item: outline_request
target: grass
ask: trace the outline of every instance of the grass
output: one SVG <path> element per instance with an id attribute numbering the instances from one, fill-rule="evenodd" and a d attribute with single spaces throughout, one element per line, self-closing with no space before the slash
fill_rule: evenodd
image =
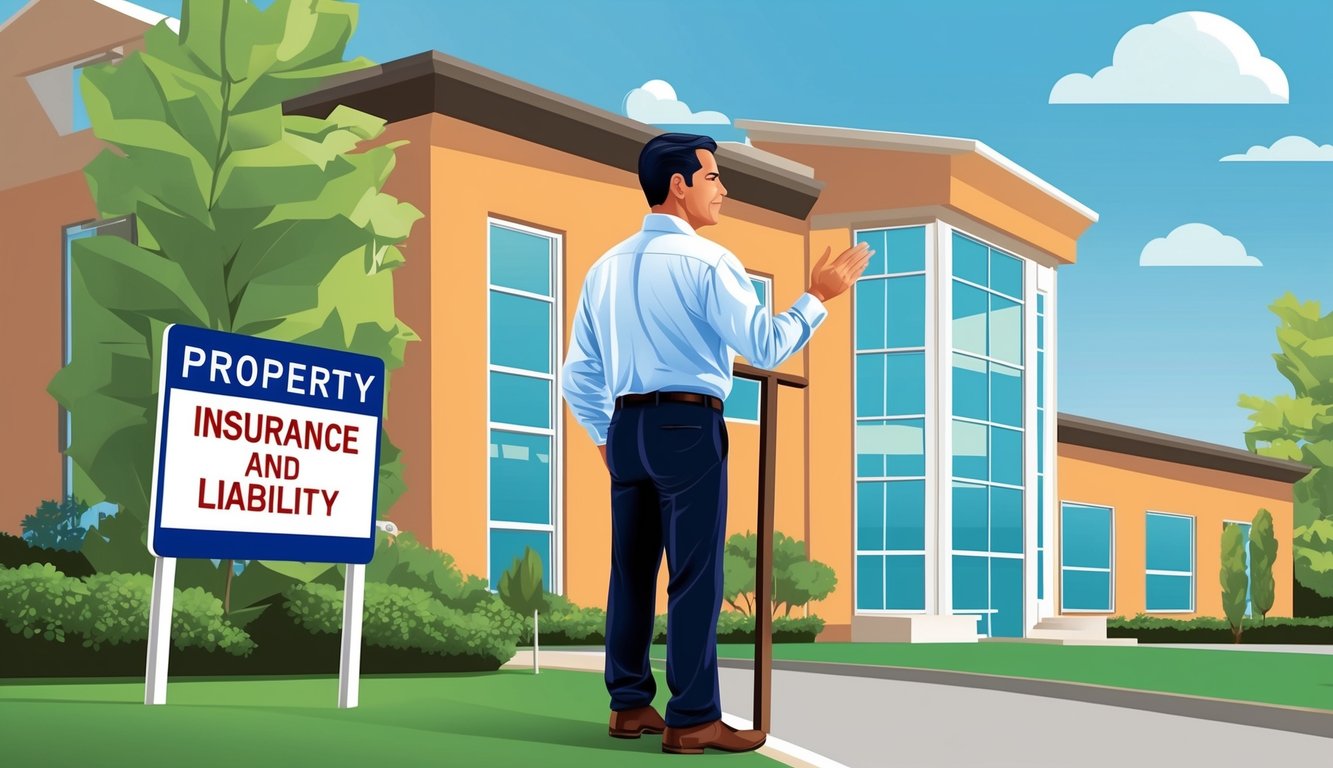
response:
<path id="1" fill-rule="evenodd" d="M 974 644 L 809 643 L 773 645 L 774 659 L 827 662 L 949 670 L 1081 683 L 1327 710 L 1333 710 L 1333 657 L 1313 654 L 1252 653 L 1170 648 L 1118 647 L 1091 647 L 986 643 Z M 720 657 L 753 659 L 753 646 L 746 644 L 719 645 Z M 662 649 L 654 648 L 654 656 L 661 656 Z"/>
<path id="2" fill-rule="evenodd" d="M 170 682 L 166 706 L 144 706 L 142 681 L 94 683 L 35 683 L 11 680 L 0 683 L 0 723 L 4 723 L 6 764 L 116 767 L 152 765 L 226 766 L 309 765 L 371 767 L 385 765 L 528 766 L 637 766 L 670 762 L 674 756 L 661 753 L 659 736 L 626 741 L 607 737 L 607 697 L 601 675 L 550 670 L 540 673 L 505 670 L 496 673 L 362 678 L 358 709 L 337 709 L 337 678 L 179 681 Z M 691 759 L 691 765 L 768 766 L 777 764 L 757 754 L 733 755 L 711 753 Z"/>

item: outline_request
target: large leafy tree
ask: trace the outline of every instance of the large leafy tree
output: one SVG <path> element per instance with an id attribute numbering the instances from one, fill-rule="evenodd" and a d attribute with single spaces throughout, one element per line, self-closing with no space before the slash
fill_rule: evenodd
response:
<path id="1" fill-rule="evenodd" d="M 1260 509 L 1253 519 L 1249 534 L 1248 544 L 1251 568 L 1250 591 L 1253 611 L 1261 615 L 1261 622 L 1266 618 L 1266 614 L 1271 610 L 1275 600 L 1275 582 L 1273 574 L 1273 567 L 1278 549 L 1278 543 L 1275 536 L 1272 515 L 1265 509 Z"/>
<path id="2" fill-rule="evenodd" d="M 343 52 L 356 23 L 356 6 L 330 0 L 278 0 L 264 10 L 241 0 L 185 0 L 179 37 L 162 23 L 147 32 L 144 49 L 118 64 L 84 69 L 82 88 L 95 135 L 109 146 L 88 165 L 85 173 L 100 216 L 136 215 L 137 242 L 106 236 L 77 240 L 72 248 L 73 362 L 56 375 L 48 389 L 73 415 L 75 427 L 69 453 L 104 497 L 120 506 L 119 516 L 85 544 L 85 552 L 99 569 L 143 570 L 150 563 L 142 548 L 150 501 L 160 345 L 165 325 L 180 323 L 379 356 L 390 370 L 401 366 L 405 347 L 416 335 L 394 316 L 392 270 L 404 261 L 398 247 L 421 213 L 381 191 L 394 165 L 396 143 L 364 148 L 384 131 L 383 120 L 340 106 L 325 119 L 283 115 L 283 102 L 317 88 L 325 79 L 369 65 L 367 60 L 343 61 Z M 378 505 L 386 510 L 403 491 L 398 451 L 384 435 Z M 137 536 L 139 549 L 108 548 L 107 531 L 120 540 Z"/>
<path id="3" fill-rule="evenodd" d="M 1268 399 L 1242 394 L 1238 404 L 1253 411 L 1249 418 L 1255 423 L 1245 434 L 1248 449 L 1261 455 L 1300 461 L 1314 468 L 1312 472 L 1294 485 L 1294 526 L 1293 556 L 1295 576 L 1300 583 L 1326 597 L 1333 597 L 1333 314 L 1321 315 L 1318 301 L 1301 303 L 1289 292 L 1269 307 L 1282 321 L 1276 332 L 1280 352 L 1273 355 L 1279 371 L 1292 385 L 1293 393 Z"/>

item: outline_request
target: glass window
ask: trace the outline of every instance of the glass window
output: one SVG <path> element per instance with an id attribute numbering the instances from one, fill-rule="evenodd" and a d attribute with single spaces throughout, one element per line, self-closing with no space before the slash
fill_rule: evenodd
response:
<path id="1" fill-rule="evenodd" d="M 991 269 L 989 287 L 999 292 L 1020 299 L 1023 295 L 1023 264 L 1020 260 L 1010 255 L 991 248 L 990 253 L 990 265 Z"/>
<path id="2" fill-rule="evenodd" d="M 889 273 L 925 271 L 925 227 L 911 227 L 907 228 L 891 229 L 887 231 L 887 264 Z"/>
<path id="3" fill-rule="evenodd" d="M 857 577 L 856 600 L 858 610 L 883 610 L 885 605 L 884 596 L 884 562 L 885 558 L 881 555 L 857 555 Z"/>
<path id="4" fill-rule="evenodd" d="M 988 285 L 988 248 L 980 243 L 955 232 L 952 239 L 952 246 L 953 274 L 957 277 L 982 286 Z"/>
<path id="5" fill-rule="evenodd" d="M 956 281 L 953 285 L 953 302 L 952 321 L 953 343 L 954 349 L 982 356 L 987 355 L 988 317 L 988 294 L 982 290 Z"/>
<path id="6" fill-rule="evenodd" d="M 994 482 L 1012 485 L 1023 485 L 1022 473 L 1022 431 L 1000 427 L 989 427 L 991 442 L 991 468 L 990 479 Z"/>
<path id="7" fill-rule="evenodd" d="M 887 346 L 891 348 L 918 347 L 924 346 L 925 326 L 925 275 L 887 278 Z"/>
<path id="8" fill-rule="evenodd" d="M 1023 633 L 1023 562 L 1021 558 L 1011 558 L 993 557 L 990 561 L 991 572 L 990 577 L 991 636 L 999 637 L 1021 637 Z"/>
<path id="9" fill-rule="evenodd" d="M 1023 492 L 1017 489 L 996 487 L 990 487 L 990 540 L 992 552 L 1019 554 L 1023 553 Z"/>
<path id="10" fill-rule="evenodd" d="M 924 609 L 924 555 L 891 555 L 885 558 L 885 584 L 886 588 L 885 607 L 889 610 L 909 610 L 918 611 Z"/>
<path id="11" fill-rule="evenodd" d="M 863 278 L 857 282 L 855 289 L 856 321 L 856 349 L 861 350 L 879 350 L 887 347 L 886 322 L 886 293 L 888 281 L 884 279 L 867 279 Z"/>
<path id="12" fill-rule="evenodd" d="M 1112 509 L 1105 507 L 1066 503 L 1062 507 L 1061 536 L 1062 554 L 1062 610 L 1110 612 L 1113 608 L 1112 591 Z"/>
<path id="13" fill-rule="evenodd" d="M 884 229 L 856 232 L 856 243 L 865 242 L 875 253 L 871 258 L 864 273 L 863 278 L 887 274 L 887 249 Z"/>
<path id="14" fill-rule="evenodd" d="M 490 531 L 490 581 L 492 589 L 498 589 L 503 573 L 512 568 L 515 560 L 522 558 L 526 548 L 532 548 L 541 558 L 543 566 L 543 588 L 547 591 L 554 591 L 553 587 L 551 566 L 552 556 L 552 533 L 548 531 L 519 529 L 508 529 L 492 527 Z"/>
<path id="15" fill-rule="evenodd" d="M 953 559 L 953 603 L 955 610 L 964 611 L 988 608 L 989 602 L 988 598 L 989 592 L 988 558 L 971 556 L 955 555 Z"/>
<path id="16" fill-rule="evenodd" d="M 886 369 L 885 379 L 886 415 L 893 416 L 905 416 L 925 414 L 925 357 L 923 353 L 894 353 L 883 356 Z"/>
<path id="17" fill-rule="evenodd" d="M 1020 304 L 992 293 L 989 297 L 990 303 L 989 339 L 989 355 L 998 360 L 1015 364 L 1022 364 L 1022 308 Z"/>
<path id="18" fill-rule="evenodd" d="M 889 481 L 885 486 L 886 496 L 885 507 L 887 524 L 886 529 L 886 550 L 921 550 L 925 549 L 924 536 L 925 485 L 924 480 Z"/>
<path id="19" fill-rule="evenodd" d="M 924 420 L 920 419 L 901 420 L 858 423 L 856 427 L 858 477 L 916 477 L 925 475 Z"/>
<path id="20" fill-rule="evenodd" d="M 71 127 L 73 131 L 81 131 L 91 127 L 90 119 L 82 93 L 82 86 L 81 79 L 83 71 L 83 67 L 73 67 L 72 72 L 72 122 Z"/>
<path id="21" fill-rule="evenodd" d="M 885 482 L 861 481 L 856 484 L 857 494 L 857 535 L 856 550 L 881 552 L 885 549 Z"/>
<path id="22" fill-rule="evenodd" d="M 987 426 L 969 422 L 955 421 L 953 425 L 953 441 L 952 450 L 954 475 L 960 478 L 980 480 L 988 480 L 988 459 Z"/>
<path id="23" fill-rule="evenodd" d="M 1023 407 L 1022 374 L 1021 370 L 998 364 L 989 364 L 990 400 L 990 420 L 996 423 L 1019 427 L 1023 425 Z"/>
<path id="24" fill-rule="evenodd" d="M 965 355 L 956 353 L 952 355 L 953 365 L 953 408 L 955 416 L 981 420 L 989 419 L 988 365 L 985 361 Z"/>
<path id="25" fill-rule="evenodd" d="M 766 278 L 751 276 L 750 281 L 762 306 L 772 312 L 772 306 L 769 295 L 770 293 L 770 281 Z"/>
<path id="26" fill-rule="evenodd" d="M 724 402 L 724 416 L 727 420 L 754 423 L 758 423 L 760 419 L 760 406 L 761 384 L 758 380 L 734 377 L 731 393 Z"/>
<path id="27" fill-rule="evenodd" d="M 989 551 L 988 512 L 987 498 L 988 492 L 987 486 L 954 481 L 952 486 L 953 542 L 953 549 L 980 552 Z"/>
<path id="28" fill-rule="evenodd" d="M 558 236 L 495 221 L 488 223 L 489 319 L 488 327 L 489 437 L 488 481 L 490 556 L 488 567 L 491 589 L 498 589 L 499 577 L 529 545 L 542 556 L 546 590 L 556 592 L 559 586 L 551 580 L 559 505 L 554 449 L 559 443 L 556 413 L 557 372 L 554 361 L 559 348 L 559 307 L 555 284 L 560 244 Z"/>
<path id="29" fill-rule="evenodd" d="M 1193 571 L 1193 519 L 1189 517 L 1154 513 L 1146 513 L 1146 569 L 1152 571 L 1171 571 L 1187 573 Z"/>

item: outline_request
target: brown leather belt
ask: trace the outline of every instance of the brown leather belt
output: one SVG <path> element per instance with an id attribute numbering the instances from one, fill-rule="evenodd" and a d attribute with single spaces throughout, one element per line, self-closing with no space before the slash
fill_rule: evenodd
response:
<path id="1" fill-rule="evenodd" d="M 705 405 L 719 411 L 723 411 L 723 401 L 717 397 L 689 392 L 660 391 L 646 394 L 628 394 L 618 397 L 615 402 L 617 409 L 629 405 L 660 404 L 664 402 L 678 402 Z"/>

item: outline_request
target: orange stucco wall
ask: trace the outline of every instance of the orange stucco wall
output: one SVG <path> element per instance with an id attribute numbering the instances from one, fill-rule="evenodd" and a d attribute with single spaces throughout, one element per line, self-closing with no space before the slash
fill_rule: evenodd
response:
<path id="1" fill-rule="evenodd" d="M 1058 500 L 1114 507 L 1114 605 L 1109 615 L 1132 616 L 1145 610 L 1146 514 L 1149 510 L 1195 517 L 1195 613 L 1169 615 L 1174 618 L 1188 618 L 1195 615 L 1222 616 L 1220 582 L 1220 540 L 1224 521 L 1250 522 L 1261 507 L 1271 512 L 1279 545 L 1273 571 L 1276 588 L 1271 616 L 1292 616 L 1292 570 L 1291 539 L 1293 505 L 1290 483 L 1247 477 L 1220 471 L 1119 454 L 1082 446 L 1060 444 L 1058 452 Z M 1058 606 L 1059 570 L 1055 578 Z M 1058 542 L 1060 516 L 1056 516 Z"/>

